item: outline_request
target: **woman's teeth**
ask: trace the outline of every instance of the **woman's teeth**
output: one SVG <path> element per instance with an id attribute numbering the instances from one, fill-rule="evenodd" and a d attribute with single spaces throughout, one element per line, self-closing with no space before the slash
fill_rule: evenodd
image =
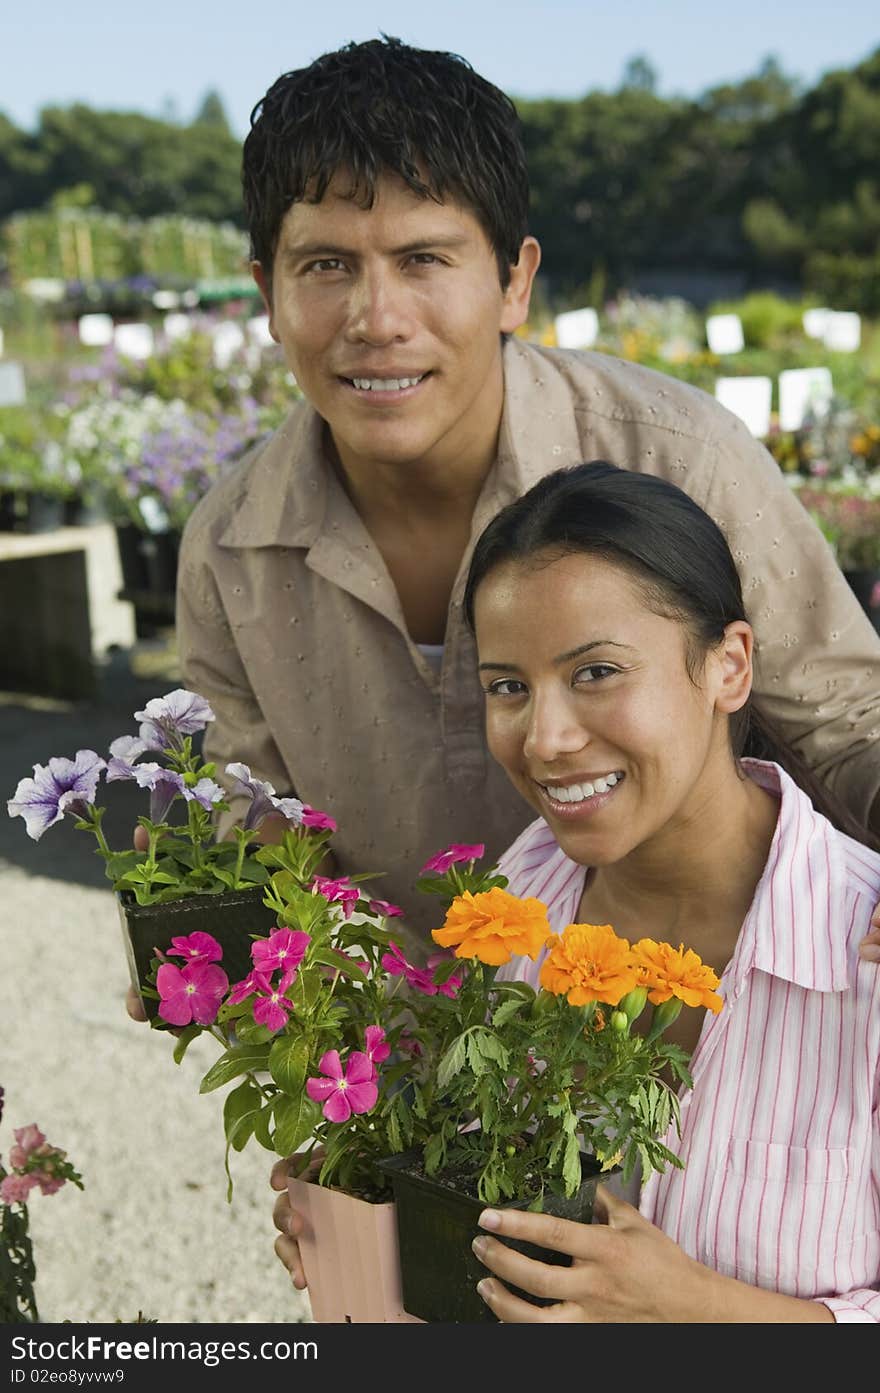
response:
<path id="1" fill-rule="evenodd" d="M 544 785 L 546 793 L 557 802 L 566 803 L 582 802 L 598 794 L 605 793 L 622 779 L 622 773 L 612 773 L 589 783 L 561 786 Z"/>
<path id="2" fill-rule="evenodd" d="M 352 379 L 353 384 L 358 390 L 385 391 L 398 391 L 418 384 L 422 380 L 422 376 L 393 379 Z"/>

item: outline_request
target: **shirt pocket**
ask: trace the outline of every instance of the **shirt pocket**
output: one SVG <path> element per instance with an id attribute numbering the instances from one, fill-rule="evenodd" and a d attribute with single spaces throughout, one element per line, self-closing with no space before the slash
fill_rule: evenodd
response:
<path id="1" fill-rule="evenodd" d="M 708 1204 L 701 1218 L 698 1246 L 700 1260 L 720 1272 L 754 1286 L 807 1298 L 851 1287 L 856 1249 L 865 1245 L 853 1189 L 854 1152 L 848 1148 L 800 1147 L 733 1136 L 715 1171 Z"/>

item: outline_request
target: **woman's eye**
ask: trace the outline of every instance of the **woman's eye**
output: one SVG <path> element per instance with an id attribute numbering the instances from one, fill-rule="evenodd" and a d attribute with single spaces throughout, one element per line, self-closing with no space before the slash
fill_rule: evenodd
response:
<path id="1" fill-rule="evenodd" d="M 499 679 L 489 684 L 484 690 L 487 696 L 509 696 L 520 695 L 525 690 L 525 686 L 522 682 L 515 679 Z"/>
<path id="2" fill-rule="evenodd" d="M 617 674 L 619 670 L 611 665 L 603 663 L 594 663 L 578 669 L 574 676 L 576 682 L 591 683 Z"/>

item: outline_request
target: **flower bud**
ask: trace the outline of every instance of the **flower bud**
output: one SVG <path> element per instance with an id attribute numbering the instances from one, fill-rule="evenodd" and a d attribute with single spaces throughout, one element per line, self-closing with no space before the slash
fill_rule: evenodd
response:
<path id="1" fill-rule="evenodd" d="M 638 1018 L 645 1006 L 647 999 L 647 987 L 636 987 L 626 994 L 619 1003 L 618 1009 L 626 1014 L 627 1019 L 630 1024 Z"/>
<path id="2" fill-rule="evenodd" d="M 612 1012 L 610 1018 L 610 1025 L 612 1030 L 619 1034 L 623 1034 L 627 1032 L 629 1025 L 629 1019 L 625 1011 L 618 1009 Z"/>
<path id="3" fill-rule="evenodd" d="M 672 996 L 655 1007 L 649 1038 L 653 1039 L 662 1034 L 679 1017 L 683 1004 L 679 998 Z"/>

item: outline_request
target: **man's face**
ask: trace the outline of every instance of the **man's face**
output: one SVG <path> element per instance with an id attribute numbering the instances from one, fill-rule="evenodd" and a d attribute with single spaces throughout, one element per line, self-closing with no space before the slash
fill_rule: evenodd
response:
<path id="1" fill-rule="evenodd" d="M 531 283 L 539 258 L 538 245 L 528 238 L 507 290 L 501 288 L 495 254 L 476 216 L 459 204 L 420 198 L 393 174 L 380 181 L 374 206 L 366 211 L 346 195 L 347 181 L 335 179 L 320 204 L 296 203 L 288 210 L 282 225 L 270 287 L 258 263 L 253 271 L 269 308 L 271 328 L 301 389 L 328 424 L 344 468 L 355 471 L 360 463 L 399 465 L 420 462 L 439 466 L 494 447 L 503 396 L 500 333 L 514 331 L 526 318 Z"/>

